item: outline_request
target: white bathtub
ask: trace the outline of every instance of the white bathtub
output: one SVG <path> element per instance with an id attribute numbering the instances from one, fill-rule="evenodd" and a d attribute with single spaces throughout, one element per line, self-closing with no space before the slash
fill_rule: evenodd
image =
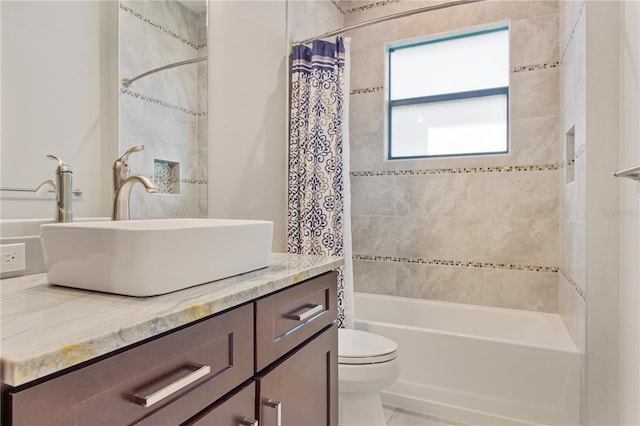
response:
<path id="1" fill-rule="evenodd" d="M 400 379 L 382 392 L 383 403 L 393 406 L 478 425 L 548 424 L 553 425 L 579 425 L 580 355 L 559 316 L 552 314 L 387 296 L 355 293 L 356 328 L 379 334 L 395 340 L 399 345 Z"/>

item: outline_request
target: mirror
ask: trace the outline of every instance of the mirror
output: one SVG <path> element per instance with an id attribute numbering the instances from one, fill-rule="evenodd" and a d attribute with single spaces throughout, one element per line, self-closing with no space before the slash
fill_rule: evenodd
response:
<path id="1" fill-rule="evenodd" d="M 119 6 L 120 85 L 119 102 L 119 130 L 120 152 L 124 152 L 131 146 L 144 145 L 145 149 L 128 157 L 131 173 L 142 174 L 153 179 L 160 188 L 157 194 L 149 195 L 140 187 L 135 187 L 131 194 L 130 206 L 131 218 L 186 217 L 207 217 L 207 61 L 207 24 L 206 1 L 141 1 L 121 0 Z M 203 61 L 183 64 L 200 57 Z"/>
<path id="2" fill-rule="evenodd" d="M 0 1 L 2 106 L 1 110 L 0 219 L 53 218 L 55 194 L 41 198 L 30 192 L 5 191 L 4 189 L 35 189 L 41 182 L 53 178 L 55 164 L 46 158 L 47 153 L 59 155 L 74 171 L 74 188 L 82 189 L 82 195 L 73 197 L 73 209 L 75 218 L 110 216 L 112 204 L 112 164 L 132 144 L 145 144 L 146 150 L 131 157 L 131 172 L 161 178 L 173 189 L 160 195 L 150 195 L 137 188 L 132 192 L 132 217 L 207 216 L 206 61 L 161 72 L 136 81 L 123 93 L 120 80 L 178 60 L 206 55 L 206 1 L 103 1 L 94 2 Z"/>

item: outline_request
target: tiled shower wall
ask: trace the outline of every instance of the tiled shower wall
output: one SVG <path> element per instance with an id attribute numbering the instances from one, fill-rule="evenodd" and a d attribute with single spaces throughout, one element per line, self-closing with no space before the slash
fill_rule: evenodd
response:
<path id="1" fill-rule="evenodd" d="M 141 174 L 155 179 L 166 192 L 148 195 L 139 184 L 131 192 L 130 209 L 132 218 L 183 217 L 207 217 L 207 63 L 201 62 L 159 72 L 136 81 L 128 87 L 120 86 L 120 153 L 134 145 L 143 144 L 145 149 L 129 156 L 131 174 Z M 120 4 L 119 16 L 120 30 L 120 78 L 131 78 L 146 71 L 175 62 L 207 55 L 206 12 L 195 12 L 176 1 L 135 1 L 123 0 Z M 171 171 L 165 170 L 169 165 L 175 166 Z"/>
<path id="2" fill-rule="evenodd" d="M 559 3 L 555 1 L 487 1 L 404 17 L 352 31 L 350 125 L 354 279 L 356 291 L 550 312 L 558 312 L 559 230 L 559 194 L 560 154 L 558 140 L 560 132 L 559 75 Z M 510 154 L 500 155 L 385 161 L 384 110 L 385 43 L 425 36 L 495 22 L 509 22 L 511 42 L 510 114 Z M 433 2 L 392 0 L 372 2 L 343 2 L 344 25 L 427 5 Z"/>
<path id="3" fill-rule="evenodd" d="M 585 64 L 586 46 L 585 2 L 581 1 L 562 2 L 560 15 L 562 73 L 561 84 L 562 114 L 561 135 L 559 146 L 563 156 L 560 180 L 560 226 L 561 230 L 559 288 L 559 312 L 577 347 L 584 356 L 586 348 L 586 201 L 586 85 Z M 587 419 L 586 410 L 586 363 L 582 361 L 582 420 Z M 573 147 L 566 143 L 568 131 L 573 128 Z"/>

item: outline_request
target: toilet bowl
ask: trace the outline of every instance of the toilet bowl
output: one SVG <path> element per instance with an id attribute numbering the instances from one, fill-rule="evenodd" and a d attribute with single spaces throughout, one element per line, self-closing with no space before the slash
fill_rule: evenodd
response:
<path id="1" fill-rule="evenodd" d="M 380 390 L 390 385 L 396 381 L 399 375 L 399 366 L 397 358 L 397 344 L 388 338 L 364 331 L 347 329 L 338 329 L 338 336 L 339 423 L 340 426 L 384 426 L 386 423 L 380 398 Z"/>

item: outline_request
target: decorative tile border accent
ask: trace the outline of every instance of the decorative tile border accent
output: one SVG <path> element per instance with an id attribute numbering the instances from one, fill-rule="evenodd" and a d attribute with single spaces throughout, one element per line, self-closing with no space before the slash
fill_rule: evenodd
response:
<path id="1" fill-rule="evenodd" d="M 382 91 L 384 90 L 384 87 L 370 87 L 372 88 L 355 89 L 350 91 L 350 95 L 364 94 L 368 93 L 372 93 Z"/>
<path id="2" fill-rule="evenodd" d="M 512 73 L 517 73 L 531 71 L 558 68 L 560 65 L 560 61 L 554 61 L 556 62 L 540 64 L 523 66 L 517 67 L 512 68 Z"/>
<path id="3" fill-rule="evenodd" d="M 344 9 L 341 6 L 338 1 L 334 0 L 331 0 L 331 1 L 333 4 L 338 10 L 343 16 L 345 13 Z"/>
<path id="4" fill-rule="evenodd" d="M 120 91 L 122 95 L 123 94 L 151 103 L 170 109 L 174 110 L 190 115 L 197 117 L 203 117 L 208 114 L 205 112 L 198 112 L 192 111 L 182 107 L 175 105 L 153 98 L 141 94 L 130 90 L 123 87 L 121 87 Z"/>
<path id="5" fill-rule="evenodd" d="M 383 0 L 365 5 L 350 9 L 343 10 L 343 14 L 347 14 L 360 12 L 374 8 L 384 6 L 395 3 L 398 3 L 402 0 Z"/>
<path id="6" fill-rule="evenodd" d="M 561 55 L 560 62 L 563 62 L 565 57 L 566 52 L 573 39 L 576 30 L 579 23 L 582 18 L 584 12 L 585 4 L 585 0 L 583 0 L 581 3 L 580 9 L 577 17 L 567 41 L 564 47 Z"/>
<path id="7" fill-rule="evenodd" d="M 583 301 L 586 301 L 586 297 L 583 291 L 575 282 L 569 275 L 566 271 L 560 269 L 559 272 L 569 283 L 573 289 L 580 297 Z"/>
<path id="8" fill-rule="evenodd" d="M 208 181 L 206 180 L 193 179 L 183 178 L 184 179 L 180 179 L 181 184 L 182 183 L 189 184 L 208 184 Z"/>
<path id="9" fill-rule="evenodd" d="M 581 157 L 582 156 L 586 153 L 586 148 L 585 144 L 582 144 L 576 151 L 575 153 L 574 160 Z"/>
<path id="10" fill-rule="evenodd" d="M 555 273 L 559 272 L 559 268 L 557 267 L 530 265 L 524 265 L 508 264 L 485 262 L 471 262 L 448 260 L 414 258 L 386 256 L 353 255 L 352 258 L 356 260 L 379 261 L 401 263 L 422 264 L 446 266 L 466 267 L 490 269 L 501 269 L 536 272 L 550 272 Z"/>
<path id="11" fill-rule="evenodd" d="M 120 8 L 125 11 L 137 18 L 159 30 L 169 35 L 179 41 L 195 49 L 202 49 L 207 47 L 206 43 L 199 45 L 197 45 L 184 37 L 166 28 L 161 25 L 154 22 L 140 13 L 121 3 L 120 4 Z"/>
<path id="12" fill-rule="evenodd" d="M 489 167 L 455 168 L 425 169 L 421 170 L 401 170 L 379 171 L 363 171 L 351 172 L 350 176 L 358 177 L 373 176 L 394 176 L 417 175 L 430 175 L 453 174 L 488 173 L 528 172 L 529 171 L 548 171 L 557 170 L 561 167 L 557 164 L 549 164 L 545 165 L 515 166 Z"/>
<path id="13" fill-rule="evenodd" d="M 204 179 L 181 178 L 173 181 L 174 183 L 179 182 L 183 184 L 191 184 L 206 185 L 208 184 L 208 180 Z M 154 177 L 153 176 L 145 175 L 148 178 L 153 181 Z"/>

